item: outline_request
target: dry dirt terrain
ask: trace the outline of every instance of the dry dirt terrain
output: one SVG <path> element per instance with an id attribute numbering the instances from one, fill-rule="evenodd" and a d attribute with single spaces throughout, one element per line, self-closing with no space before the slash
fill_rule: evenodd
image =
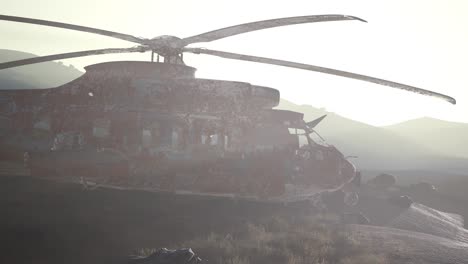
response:
<path id="1" fill-rule="evenodd" d="M 468 263 L 468 244 L 454 240 L 428 234 L 387 227 L 356 225 L 350 225 L 349 228 L 352 238 L 358 241 L 363 246 L 368 248 L 372 251 L 377 251 L 383 253 L 388 254 L 394 262 L 391 263 L 416 263 L 451 264 L 457 264 Z"/>
<path id="2" fill-rule="evenodd" d="M 115 263 L 114 260 L 131 253 L 134 249 L 167 247 L 203 235 L 214 233 L 228 233 L 247 223 L 276 216 L 309 213 L 307 207 L 286 206 L 279 204 L 263 204 L 241 201 L 220 197 L 180 196 L 169 193 L 153 193 L 141 191 L 128 191 L 100 188 L 91 191 L 85 190 L 78 184 L 54 182 L 36 179 L 24 176 L 1 176 L 0 181 L 0 206 L 2 213 L 0 220 L 0 245 L 2 249 L 0 256 L 0 263 L 30 263 L 33 258 L 37 263 Z"/>
<path id="3" fill-rule="evenodd" d="M 0 181 L 0 205 L 2 209 L 2 216 L 0 220 L 0 244 L 2 248 L 0 263 L 30 263 L 32 259 L 37 263 L 115 263 L 136 249 L 168 247 L 213 233 L 220 234 L 234 233 L 246 224 L 268 220 L 277 217 L 289 218 L 315 213 L 310 203 L 282 204 L 270 204 L 248 201 L 236 200 L 224 197 L 181 196 L 168 193 L 153 193 L 141 191 L 125 191 L 101 188 L 86 191 L 80 184 L 62 183 L 17 176 L 1 176 Z M 384 254 L 396 263 L 468 263 L 468 254 L 467 233 L 459 216 L 444 213 L 416 203 L 406 210 L 392 210 L 393 218 L 387 221 L 387 227 L 363 225 L 349 225 L 347 229 L 349 238 L 361 246 L 377 254 Z"/>

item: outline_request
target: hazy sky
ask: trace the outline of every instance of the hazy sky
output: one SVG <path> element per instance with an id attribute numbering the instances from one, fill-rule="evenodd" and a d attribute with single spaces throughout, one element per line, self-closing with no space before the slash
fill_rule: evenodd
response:
<path id="1" fill-rule="evenodd" d="M 161 35 L 189 36 L 236 24 L 281 17 L 323 14 L 342 14 L 358 16 L 370 22 L 366 23 L 355 21 L 328 22 L 284 27 L 259 31 L 228 38 L 210 43 L 202 43 L 191 46 L 209 48 L 294 61 L 359 73 L 395 81 L 446 94 L 456 98 L 459 103 L 455 106 L 444 101 L 359 81 L 317 73 L 274 66 L 229 60 L 203 55 L 185 55 L 185 63 L 198 68 L 197 77 L 242 81 L 268 86 L 279 89 L 283 97 L 296 103 L 321 107 L 349 118 L 375 125 L 384 125 L 422 116 L 427 116 L 455 121 L 468 122 L 468 33 L 468 0 L 312 0 L 266 1 L 242 0 L 231 1 L 217 0 L 135 0 L 131 1 L 103 0 L 58 0 L 1 0 L 1 14 L 32 17 L 95 27 L 149 38 Z M 0 48 L 15 49 L 42 55 L 90 49 L 132 46 L 136 44 L 91 34 L 10 22 L 0 22 L 1 41 Z M 63 61 L 81 68 L 89 64 L 112 60 L 146 60 L 150 59 L 149 53 L 134 55 L 104 55 Z"/>

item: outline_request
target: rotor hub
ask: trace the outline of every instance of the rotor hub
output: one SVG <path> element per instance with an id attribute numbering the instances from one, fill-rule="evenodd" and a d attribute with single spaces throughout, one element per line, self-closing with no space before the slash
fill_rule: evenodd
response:
<path id="1" fill-rule="evenodd" d="M 185 46 L 181 38 L 180 38 L 173 36 L 167 35 L 163 35 L 161 36 L 155 37 L 146 41 L 145 45 L 154 52 L 163 56 L 174 56 L 178 55 L 182 53 L 182 48 Z"/>

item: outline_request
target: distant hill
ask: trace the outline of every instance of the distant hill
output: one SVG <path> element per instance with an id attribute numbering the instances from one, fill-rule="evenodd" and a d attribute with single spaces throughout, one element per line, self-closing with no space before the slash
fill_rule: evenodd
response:
<path id="1" fill-rule="evenodd" d="M 0 89 L 24 89 L 45 88 L 49 88 L 58 86 L 68 82 L 82 75 L 83 73 L 72 66 L 66 66 L 59 62 L 47 62 L 43 63 L 24 66 L 3 70 L 0 71 Z M 13 50 L 0 49 L 0 62 L 5 62 L 33 57 L 37 57 L 37 55 Z"/>
<path id="2" fill-rule="evenodd" d="M 416 119 L 385 127 L 386 129 L 417 143 L 424 146 L 429 149 L 435 150 L 445 155 L 457 156 L 464 158 L 468 158 L 468 123 L 460 123 L 452 122 L 425 117 L 425 118 Z"/>
<path id="3" fill-rule="evenodd" d="M 316 127 L 317 132 L 330 144 L 334 145 L 346 155 L 356 155 L 359 157 L 353 161 L 359 168 L 369 170 L 413 170 L 418 169 L 442 171 L 448 170 L 457 172 L 468 170 L 468 159 L 460 158 L 448 151 L 443 151 L 442 147 L 431 146 L 422 141 L 419 141 L 407 135 L 402 130 L 401 134 L 387 127 L 376 127 L 352 120 L 330 112 L 307 105 L 297 105 L 282 99 L 278 108 L 301 112 L 305 114 L 305 120 L 309 121 L 327 113 L 327 117 Z M 452 136 L 453 142 L 463 145 L 463 136 Z M 447 125 L 447 131 L 452 131 L 456 135 L 458 126 L 452 126 Z M 432 126 L 428 124 L 429 129 Z"/>

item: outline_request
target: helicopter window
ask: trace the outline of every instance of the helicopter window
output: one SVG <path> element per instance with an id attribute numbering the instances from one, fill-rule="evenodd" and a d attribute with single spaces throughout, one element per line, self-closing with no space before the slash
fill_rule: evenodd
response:
<path id="1" fill-rule="evenodd" d="M 210 141 L 210 145 L 217 145 L 218 143 L 218 138 L 219 138 L 218 134 L 213 134 L 209 136 L 210 138 L 209 143 Z"/>
<path id="2" fill-rule="evenodd" d="M 59 150 L 70 149 L 80 149 L 83 147 L 84 143 L 84 138 L 82 134 L 81 133 L 71 132 L 65 132 L 67 133 L 62 133 L 58 134 L 55 136 L 53 144 L 51 150 L 55 151 Z"/>
<path id="3" fill-rule="evenodd" d="M 35 129 L 41 130 L 44 130 L 49 131 L 50 129 L 50 120 L 46 119 L 42 119 L 42 120 L 36 122 L 33 126 Z"/>
<path id="4" fill-rule="evenodd" d="M 304 134 L 302 135 L 298 135 L 299 143 L 299 147 L 302 147 L 308 145 L 308 141 L 306 135 Z"/>
<path id="5" fill-rule="evenodd" d="M 161 132 L 160 136 L 161 142 L 161 146 L 165 146 L 167 147 L 172 145 L 172 127 L 169 125 L 171 124 L 162 124 L 161 127 L 160 132 Z"/>
<path id="6" fill-rule="evenodd" d="M 204 144 L 203 140 L 202 125 L 200 120 L 194 120 L 193 123 L 193 128 L 191 129 L 190 136 L 192 142 L 190 143 L 195 144 Z"/>
<path id="7" fill-rule="evenodd" d="M 152 135 L 151 130 L 147 129 L 143 129 L 142 134 L 142 146 L 145 147 L 150 147 L 152 143 Z"/>
<path id="8" fill-rule="evenodd" d="M 153 145 L 158 146 L 160 143 L 160 129 L 159 123 L 155 122 L 156 123 L 153 123 L 151 128 L 152 142 Z"/>
<path id="9" fill-rule="evenodd" d="M 224 147 L 223 145 L 224 149 L 224 150 L 228 149 L 230 141 L 229 143 L 229 137 L 228 135 L 224 135 Z"/>
<path id="10" fill-rule="evenodd" d="M 94 121 L 93 130 L 93 136 L 100 138 L 107 137 L 109 134 L 110 121 L 109 120 L 101 119 L 97 119 Z"/>
<path id="11" fill-rule="evenodd" d="M 299 147 L 302 147 L 308 145 L 308 142 L 305 130 L 301 129 L 293 128 L 288 128 L 289 132 L 289 134 L 293 136 L 297 136 L 298 144 L 299 142 Z"/>
<path id="12" fill-rule="evenodd" d="M 202 145 L 206 144 L 208 138 L 209 137 L 204 134 L 202 134 L 201 137 L 201 144 L 204 144 Z"/>
<path id="13" fill-rule="evenodd" d="M 72 144 L 72 149 L 82 149 L 84 144 L 84 138 L 82 134 L 80 133 L 73 135 Z"/>
<path id="14" fill-rule="evenodd" d="M 177 129 L 175 128 L 172 129 L 171 142 L 172 148 L 176 149 L 178 147 L 179 143 L 179 134 Z"/>
<path id="15" fill-rule="evenodd" d="M 296 135 L 297 134 L 305 134 L 305 131 L 302 129 L 292 128 L 288 128 L 290 134 Z"/>
<path id="16" fill-rule="evenodd" d="M 55 136 L 52 147 L 51 148 L 52 151 L 54 151 L 62 149 L 64 138 L 63 134 L 59 134 Z"/>

